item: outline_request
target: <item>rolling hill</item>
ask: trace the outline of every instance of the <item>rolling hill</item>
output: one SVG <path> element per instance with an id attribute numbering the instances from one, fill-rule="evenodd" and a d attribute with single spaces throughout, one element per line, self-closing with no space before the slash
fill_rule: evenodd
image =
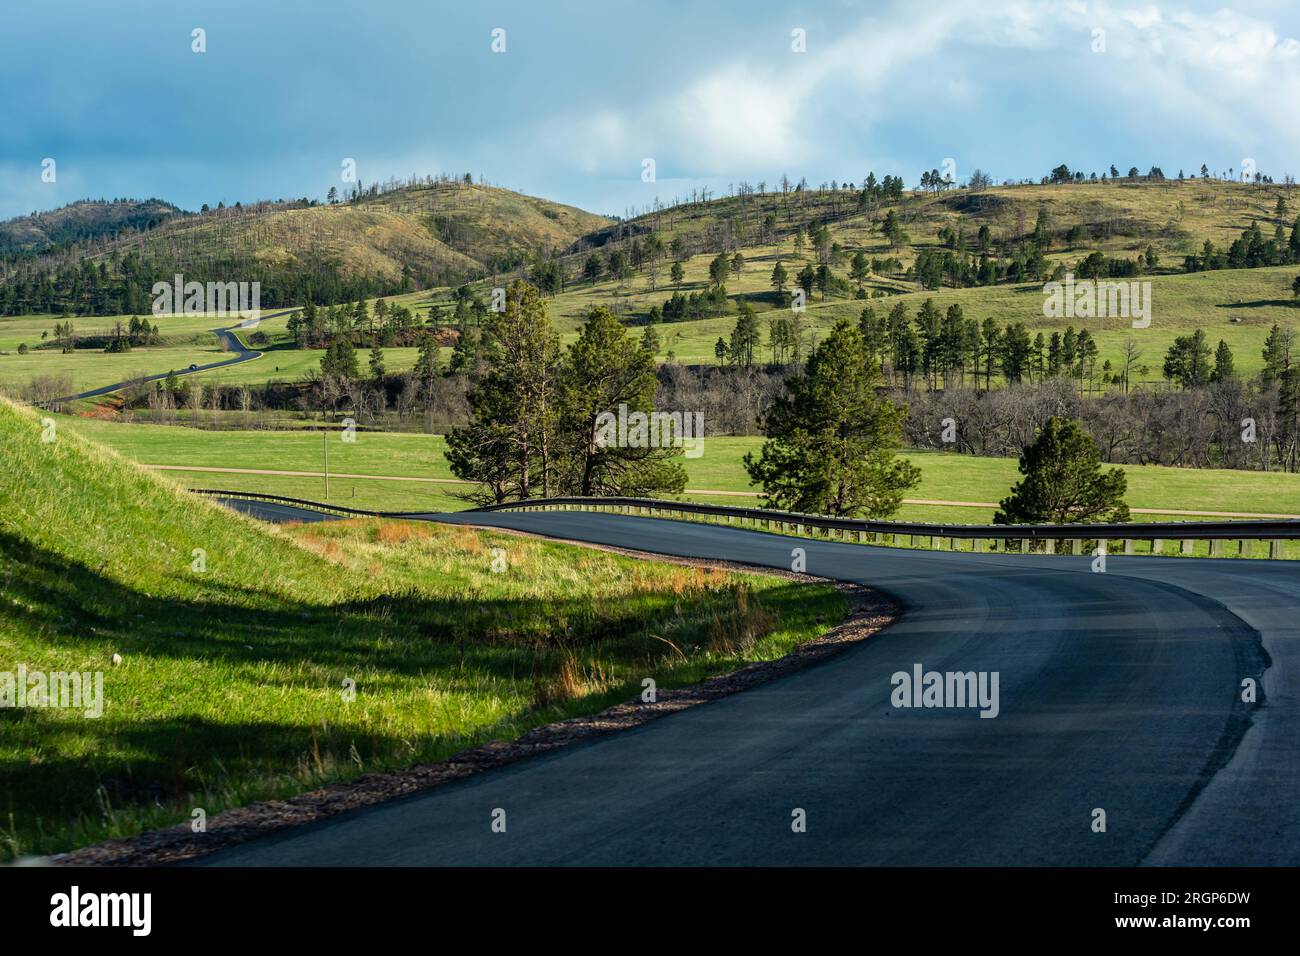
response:
<path id="1" fill-rule="evenodd" d="M 97 241 L 110 240 L 129 233 L 147 231 L 185 214 L 177 207 L 160 199 L 138 200 L 119 199 L 114 201 L 96 200 L 82 200 L 56 209 L 0 222 L 0 253 L 41 253 L 53 247 L 76 243 L 88 244 Z"/>
<path id="2" fill-rule="evenodd" d="M 263 305 L 297 304 L 302 297 L 347 298 L 458 283 L 500 271 L 537 256 L 563 252 L 585 233 L 608 225 L 607 218 L 498 187 L 455 181 L 422 180 L 405 186 L 366 191 L 345 202 L 322 204 L 302 200 L 221 207 L 192 214 L 154 214 L 148 225 L 122 232 L 112 239 L 108 213 L 97 204 L 82 204 L 0 225 L 0 238 L 8 234 L 16 247 L 39 253 L 55 240 L 66 243 L 53 255 L 17 261 L 0 271 L 0 313 L 64 311 L 98 315 L 144 311 L 152 283 L 180 273 L 199 281 L 260 281 Z M 141 204 L 103 204 L 120 212 L 124 230 L 128 211 Z M 83 224 L 93 208 L 99 216 L 95 228 Z"/>
<path id="3" fill-rule="evenodd" d="M 1140 278 L 1152 283 L 1154 322 L 1136 333 L 1122 317 L 1086 322 L 1100 349 L 1099 364 L 1118 364 L 1126 347 L 1143 351 L 1139 380 L 1159 383 L 1162 356 L 1175 337 L 1199 329 L 1231 346 L 1243 374 L 1258 370 L 1263 339 L 1272 325 L 1300 327 L 1290 288 L 1300 265 L 1185 272 L 1183 263 L 1210 242 L 1220 253 L 1252 226 L 1266 238 L 1293 227 L 1294 186 L 1193 179 L 1120 180 L 905 192 L 895 197 L 867 196 L 854 184 L 738 194 L 660 208 L 626 221 L 615 221 L 496 187 L 453 181 L 421 181 L 334 205 L 272 204 L 174 218 L 153 230 L 120 238 L 89 261 L 139 274 L 133 302 L 117 298 L 125 314 L 149 308 L 143 279 L 178 268 L 190 275 L 263 275 L 263 307 L 297 306 L 304 297 L 350 299 L 394 294 L 423 321 L 433 303 L 448 318 L 454 287 L 469 279 L 486 300 L 489 288 L 519 274 L 539 281 L 537 261 L 549 267 L 549 312 L 569 342 L 591 306 L 606 305 L 628 322 L 661 321 L 659 358 L 684 363 L 713 363 L 716 341 L 729 337 L 742 304 L 761 313 L 762 356 L 770 357 L 768 319 L 786 312 L 770 284 L 773 267 L 782 262 L 791 288 L 800 270 L 826 264 L 837 285 L 814 293 L 797 323 L 804 351 L 838 319 L 855 319 L 866 303 L 886 312 L 899 301 L 913 314 L 928 297 L 942 309 L 957 303 L 969 319 L 1025 323 L 1031 333 L 1063 332 L 1069 321 L 1043 315 L 1042 275 L 1075 267 L 1091 253 L 1129 262 L 1152 252 L 1156 265 L 1143 265 Z M 1036 280 L 955 287 L 946 280 L 929 289 L 913 271 L 922 257 L 986 253 L 1004 266 L 1031 246 L 1042 221 L 1043 274 Z M 721 251 L 744 261 L 726 277 L 726 304 L 699 317 L 665 321 L 655 317 L 672 294 L 704 293 L 710 286 L 709 265 Z M 265 331 L 279 352 L 274 360 L 210 378 L 255 383 L 274 377 L 295 379 L 318 365 L 320 354 L 295 351 L 287 330 L 273 325 Z M 44 354 L 0 358 L 0 380 L 18 384 L 61 361 Z M 30 275 L 12 274 L 0 282 L 0 313 L 39 293 Z M 28 343 L 54 324 L 50 316 L 34 330 L 0 327 L 0 347 Z M 610 257 L 622 251 L 631 263 L 625 275 L 610 274 Z M 410 368 L 415 352 L 395 351 L 393 369 Z M 861 254 L 868 270 L 860 282 L 851 276 L 853 258 Z M 120 378 L 146 364 L 147 352 L 140 349 Z M 808 240 L 808 229 L 824 230 L 827 242 L 818 249 Z M 639 257 L 653 234 L 662 252 Z M 891 216 L 902 231 L 892 239 L 883 232 Z M 585 269 L 593 256 L 600 272 L 592 279 Z M 79 279 L 78 294 L 89 300 L 92 289 Z M 675 261 L 683 271 L 679 281 L 671 277 Z"/>

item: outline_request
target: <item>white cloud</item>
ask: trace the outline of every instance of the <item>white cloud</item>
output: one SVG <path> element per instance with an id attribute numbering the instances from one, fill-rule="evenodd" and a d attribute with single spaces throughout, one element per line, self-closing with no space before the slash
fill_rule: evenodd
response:
<path id="1" fill-rule="evenodd" d="M 962 168 L 988 164 L 991 152 L 1005 165 L 1015 158 L 999 155 L 1005 126 L 1018 133 L 1030 132 L 1040 119 L 1017 109 L 1017 89 L 989 89 L 989 76 L 1008 76 L 1007 63 L 1025 63 L 1024 93 L 1055 98 L 1068 115 L 1103 112 L 1112 128 L 1096 131 L 1122 149 L 1126 136 L 1144 137 L 1159 127 L 1175 155 L 1151 157 L 1171 165 L 1193 159 L 1179 154 L 1180 140 L 1220 143 L 1224 167 L 1261 150 L 1251 144 L 1268 144 L 1275 156 L 1291 155 L 1300 144 L 1300 132 L 1281 105 L 1300 97 L 1300 40 L 1283 36 L 1265 20 L 1226 11 L 1203 12 L 1175 4 L 1117 4 L 1062 0 L 1025 0 L 976 6 L 949 0 L 924 6 L 904 4 L 871 13 L 832 34 L 810 28 L 807 53 L 792 54 L 785 43 L 766 44 L 764 55 L 740 52 L 684 78 L 675 88 L 651 85 L 643 102 L 621 101 L 593 114 L 559 116 L 526 133 L 531 147 L 555 167 L 613 179 L 639 176 L 641 157 L 655 157 L 660 177 L 740 179 L 748 175 L 831 174 L 853 168 L 860 176 L 869 161 L 899 150 L 897 143 L 874 145 L 880 125 L 888 120 L 891 130 L 922 123 L 929 139 L 942 138 L 945 120 L 968 143 Z M 1064 124 L 1077 146 L 1086 132 L 1081 118 Z M 1093 30 L 1106 31 L 1106 53 L 1092 53 Z M 983 108 L 991 119 L 981 128 L 971 118 Z"/>

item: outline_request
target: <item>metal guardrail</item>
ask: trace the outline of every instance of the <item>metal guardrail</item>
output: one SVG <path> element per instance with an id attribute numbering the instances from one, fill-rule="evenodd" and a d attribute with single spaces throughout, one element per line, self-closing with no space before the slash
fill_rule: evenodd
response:
<path id="1" fill-rule="evenodd" d="M 938 524 L 827 517 L 774 510 L 628 497 L 554 497 L 502 503 L 474 508 L 471 512 L 562 510 L 619 511 L 624 513 L 698 515 L 773 526 L 860 534 L 943 538 L 1033 541 L 1136 540 L 1150 541 L 1235 540 L 1300 540 L 1300 520 L 1242 520 L 1238 521 L 1004 525 Z M 361 516 L 402 518 L 418 517 L 429 512 L 387 512 L 353 508 L 269 494 L 205 489 L 191 489 L 195 494 L 282 503 L 325 512 Z"/>
<path id="2" fill-rule="evenodd" d="M 322 502 L 277 495 L 242 491 L 211 489 L 189 488 L 190 493 L 213 497 L 258 501 L 291 505 L 320 512 L 364 517 L 413 518 L 429 514 L 429 512 L 392 512 L 353 508 Z"/>
<path id="3" fill-rule="evenodd" d="M 623 497 L 588 498 L 562 497 L 509 502 L 472 509 L 476 511 L 527 510 L 631 508 L 732 518 L 747 521 L 776 523 L 820 530 L 966 539 L 1053 540 L 1155 540 L 1300 539 L 1300 520 L 1254 520 L 1203 522 L 1156 522 L 1132 523 L 985 525 L 938 524 L 827 517 L 766 509 Z"/>

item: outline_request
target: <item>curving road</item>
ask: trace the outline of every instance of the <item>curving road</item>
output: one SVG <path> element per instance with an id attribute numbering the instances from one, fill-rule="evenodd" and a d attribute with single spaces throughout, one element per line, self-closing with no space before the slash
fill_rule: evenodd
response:
<path id="1" fill-rule="evenodd" d="M 227 350 L 234 353 L 234 357 L 220 361 L 201 365 L 194 368 L 178 369 L 121 382 L 52 400 L 49 404 L 54 405 L 109 394 L 134 385 L 162 380 L 174 374 L 178 377 L 240 364 L 262 357 L 264 353 L 246 348 L 232 330 L 247 327 L 242 323 L 238 325 L 210 330 Z M 291 309 L 259 317 L 260 321 L 286 315 L 297 310 Z"/>
<path id="2" fill-rule="evenodd" d="M 1300 860 L 1300 566 L 1296 562 L 1162 559 L 1110 556 L 1106 573 L 1092 573 L 1090 557 L 1013 556 L 896 550 L 790 538 L 709 525 L 599 513 L 429 514 L 429 520 L 495 526 L 667 554 L 729 559 L 788 569 L 793 546 L 806 549 L 808 572 L 871 585 L 894 595 L 906 608 L 896 625 L 822 664 L 738 695 L 445 787 L 222 852 L 199 861 L 208 865 L 800 865 L 1296 865 Z M 990 720 L 969 709 L 894 709 L 890 676 L 918 664 L 931 671 L 998 671 L 1001 713 Z M 297 509 L 238 501 L 237 506 L 271 520 L 301 520 Z M 1241 681 L 1258 679 L 1263 702 L 1242 703 Z M 493 809 L 507 811 L 507 833 L 491 832 Z M 806 811 L 807 832 L 791 832 L 792 809 Z M 1091 829 L 1097 808 L 1106 811 L 1106 832 Z"/>

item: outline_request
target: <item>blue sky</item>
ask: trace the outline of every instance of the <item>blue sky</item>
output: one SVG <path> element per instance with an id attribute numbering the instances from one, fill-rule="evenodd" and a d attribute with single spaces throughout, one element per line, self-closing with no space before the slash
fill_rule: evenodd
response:
<path id="1" fill-rule="evenodd" d="M 434 0 L 376 0 L 370 3 L 293 0 L 46 0 L 9 6 L 0 31 L 0 219 L 88 197 L 159 196 L 194 210 L 205 202 L 325 195 L 350 157 L 364 182 L 424 173 L 469 171 L 502 185 L 615 215 L 707 185 L 717 193 L 745 180 L 860 181 L 868 170 L 903 175 L 908 183 L 950 158 L 960 179 L 978 166 L 1000 179 L 1040 175 L 1061 161 L 1098 174 L 1110 166 L 1239 169 L 1246 158 L 1274 177 L 1299 173 L 1300 5 L 1275 1 L 1233 6 L 1196 3 L 981 2 L 599 2 L 441 3 Z M 55 183 L 41 182 L 41 162 L 48 156 L 58 163 Z M 191 52 L 191 30 L 206 30 L 207 53 Z M 505 29 L 505 53 L 491 52 L 493 29 Z M 643 159 L 655 159 L 656 182 L 642 181 Z M 791 51 L 795 29 L 806 31 L 806 53 Z"/>

